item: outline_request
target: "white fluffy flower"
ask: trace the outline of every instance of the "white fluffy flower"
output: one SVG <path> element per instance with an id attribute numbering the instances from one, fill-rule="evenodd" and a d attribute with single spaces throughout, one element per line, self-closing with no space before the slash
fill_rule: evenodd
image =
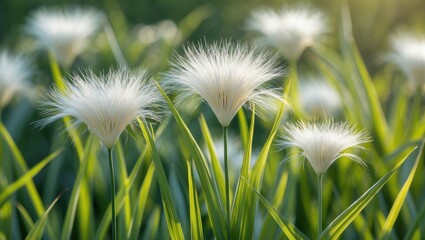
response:
<path id="1" fill-rule="evenodd" d="M 362 148 L 359 145 L 369 141 L 369 139 L 364 131 L 356 132 L 353 126 L 350 126 L 347 122 L 335 123 L 331 120 L 330 120 L 318 123 L 306 123 L 301 121 L 296 124 L 288 124 L 285 128 L 286 133 L 280 143 L 282 147 L 294 146 L 300 148 L 304 157 L 307 158 L 314 170 L 319 175 L 325 173 L 330 165 L 339 158 L 343 156 L 347 157 L 358 163 L 364 165 L 364 161 L 356 155 L 346 151 L 350 148 Z"/>
<path id="2" fill-rule="evenodd" d="M 262 52 L 257 53 L 254 49 L 250 49 L 246 44 L 233 44 L 229 42 L 221 42 L 223 43 L 193 45 L 187 46 L 184 50 L 184 55 L 178 56 L 174 62 L 170 71 L 165 74 L 164 84 L 171 90 L 181 92 L 179 99 L 185 99 L 198 95 L 207 102 L 222 126 L 227 127 L 237 112 L 243 105 L 249 101 L 262 106 L 267 109 L 267 103 L 271 101 L 267 98 L 271 97 L 282 100 L 281 94 L 271 89 L 266 89 L 259 87 L 263 84 L 283 74 L 282 68 L 277 67 L 276 58 L 268 53 Z"/>
<path id="3" fill-rule="evenodd" d="M 404 73 L 405 73 L 409 80 L 410 87 L 414 89 L 418 87 L 422 87 L 425 83 L 425 36 L 421 36 L 409 33 L 402 33 L 402 32 L 392 36 L 391 41 L 392 52 L 387 55 L 388 59 L 398 65 Z"/>
<path id="4" fill-rule="evenodd" d="M 32 73 L 30 63 L 27 58 L 21 55 L 13 55 L 7 51 L 3 50 L 0 53 L 0 109 L 7 105 L 13 97 L 20 92 L 28 92 L 30 88 L 30 85 L 29 81 Z"/>
<path id="5" fill-rule="evenodd" d="M 71 65 L 77 55 L 83 51 L 87 44 L 90 37 L 95 34 L 95 33 L 102 23 L 103 15 L 96 10 L 88 8 L 72 8 L 63 10 L 59 9 L 42 8 L 33 13 L 31 17 L 27 20 L 26 30 L 29 34 L 35 37 L 41 46 L 51 51 L 60 63 L 66 66 Z"/>
<path id="6" fill-rule="evenodd" d="M 297 60 L 305 49 L 313 45 L 317 42 L 318 38 L 328 31 L 327 21 L 324 14 L 307 6 L 295 6 L 293 7 L 285 7 L 278 12 L 270 9 L 268 10 L 259 10 L 253 13 L 248 22 L 248 29 L 256 31 L 262 35 L 259 39 L 259 43 L 273 46 L 280 50 L 283 55 L 289 60 L 293 61 Z"/>
<path id="7" fill-rule="evenodd" d="M 339 96 L 337 92 L 334 88 L 324 81 L 317 79 L 313 79 L 315 80 L 302 81 L 300 85 L 299 92 L 300 102 L 303 107 L 304 111 L 311 116 L 332 116 L 337 114 L 341 108 L 341 101 Z"/>
<path id="8" fill-rule="evenodd" d="M 160 115 L 154 110 L 162 101 L 161 96 L 157 90 L 155 85 L 147 79 L 147 72 L 144 70 L 131 71 L 127 70 L 111 70 L 106 74 L 97 76 L 90 70 L 82 74 L 73 76 L 71 80 L 66 83 L 66 88 L 65 92 L 58 89 L 53 90 L 47 99 L 42 103 L 46 119 L 42 120 L 41 125 L 45 125 L 65 116 L 71 116 L 75 118 L 75 125 L 82 123 L 86 124 L 90 131 L 98 137 L 107 148 L 111 148 L 127 126 L 132 124 L 138 117 L 144 119 L 148 118 L 158 120 Z"/>

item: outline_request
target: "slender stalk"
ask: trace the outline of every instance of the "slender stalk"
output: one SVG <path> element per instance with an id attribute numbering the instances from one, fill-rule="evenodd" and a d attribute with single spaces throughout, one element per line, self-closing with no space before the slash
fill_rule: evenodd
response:
<path id="1" fill-rule="evenodd" d="M 323 174 L 319 174 L 321 175 L 318 175 L 318 240 L 320 237 L 320 235 L 322 231 L 322 186 Z"/>
<path id="2" fill-rule="evenodd" d="M 112 188 L 111 192 L 112 210 L 112 239 L 115 240 L 117 239 L 116 230 L 116 216 L 115 197 L 115 183 L 114 168 L 112 154 L 112 148 L 108 148 L 108 154 L 110 173 L 111 184 Z"/>
<path id="3" fill-rule="evenodd" d="M 290 77 L 292 80 L 292 88 L 290 92 L 289 96 L 296 118 L 302 118 L 303 114 L 302 109 L 300 104 L 299 93 L 299 78 L 298 73 L 297 62 L 295 61 L 291 61 L 290 64 Z"/>
<path id="4" fill-rule="evenodd" d="M 409 135 L 408 136 L 410 137 L 414 135 L 416 127 L 419 122 L 420 115 L 421 111 L 422 91 L 422 88 L 418 88 L 415 92 L 413 98 L 410 117 L 409 132 L 408 130 Z"/>
<path id="5" fill-rule="evenodd" d="M 228 164 L 228 148 L 227 150 L 228 144 L 228 140 L 227 127 L 223 127 L 224 156 L 225 177 L 226 199 L 226 206 L 227 224 L 228 236 L 230 239 L 230 199 L 229 195 L 230 190 L 229 183 Z"/>
<path id="6" fill-rule="evenodd" d="M 83 162 L 84 154 L 84 148 L 80 138 L 76 130 L 71 127 L 72 123 L 70 117 L 66 115 L 63 119 L 65 125 L 67 130 L 68 130 L 69 134 L 75 145 L 76 150 L 81 164 L 82 160 Z M 66 91 L 66 86 L 63 78 L 61 70 L 54 55 L 50 52 L 49 53 L 49 62 L 53 79 L 58 89 L 62 91 Z"/>
<path id="7" fill-rule="evenodd" d="M 106 21 L 104 25 L 104 30 L 109 43 L 113 54 L 116 60 L 121 67 L 123 67 L 128 68 L 128 64 L 120 47 L 116 36 L 114 31 L 109 21 Z"/>

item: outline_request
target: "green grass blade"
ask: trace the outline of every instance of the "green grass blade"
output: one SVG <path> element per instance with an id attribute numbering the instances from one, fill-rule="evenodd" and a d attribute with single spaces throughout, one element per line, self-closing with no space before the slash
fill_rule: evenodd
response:
<path id="1" fill-rule="evenodd" d="M 124 187 L 126 182 L 128 181 L 128 176 L 126 162 L 122 145 L 120 140 L 118 140 L 115 145 L 115 153 L 117 161 L 117 178 L 118 182 L 117 182 L 119 187 Z M 127 229 L 129 229 L 131 218 L 131 203 L 130 196 L 127 191 L 124 198 L 125 203 L 123 207 L 124 207 L 118 220 L 119 221 L 118 226 L 123 226 L 118 229 L 118 235 L 120 239 L 126 238 L 127 234 Z"/>
<path id="2" fill-rule="evenodd" d="M 50 212 L 59 199 L 62 195 L 64 193 L 61 193 L 51 204 L 46 210 L 38 221 L 36 222 L 31 230 L 28 234 L 25 240 L 36 240 L 41 239 L 43 233 L 47 222 L 48 216 Z"/>
<path id="3" fill-rule="evenodd" d="M 250 167 L 250 163 L 252 151 L 252 145 L 254 133 L 255 117 L 255 110 L 253 106 L 251 121 L 250 125 L 249 130 L 240 130 L 243 131 L 247 131 L 246 135 L 247 139 L 245 140 L 246 144 L 244 147 L 244 156 L 236 190 L 236 194 L 234 198 L 233 207 L 232 220 L 231 224 L 232 224 L 233 233 L 232 237 L 235 238 L 243 237 L 244 234 L 249 232 L 244 229 L 244 218 L 246 217 L 246 213 L 245 209 L 246 205 L 247 187 L 245 181 L 242 181 L 242 178 L 248 178 Z M 251 234 L 253 229 L 250 230 Z M 242 118 L 245 118 L 244 114 Z M 240 128 L 245 128 L 244 126 Z"/>
<path id="4" fill-rule="evenodd" d="M 403 239 L 406 240 L 416 239 L 420 239 L 420 236 L 416 236 L 419 234 L 419 235 L 421 234 L 420 227 L 421 223 L 423 225 L 425 218 L 425 203 L 424 201 L 420 210 L 417 215 L 415 220 L 407 232 L 407 233 Z"/>
<path id="5" fill-rule="evenodd" d="M 149 149 L 152 155 L 152 159 L 155 165 L 156 170 L 156 174 L 159 185 L 163 203 L 166 218 L 170 236 L 173 239 L 184 239 L 183 231 L 181 227 L 180 221 L 177 215 L 169 187 L 165 172 L 163 168 L 162 164 L 153 139 L 145 123 L 138 119 L 139 125 L 141 129 Z"/>
<path id="6" fill-rule="evenodd" d="M 72 125 L 71 118 L 67 116 L 63 118 L 64 123 L 69 134 L 75 145 L 75 148 L 77 152 L 80 162 L 82 162 L 84 157 L 83 154 L 84 154 L 84 150 L 82 142 L 78 133 L 75 129 L 71 127 Z M 57 61 L 54 55 L 50 51 L 49 56 L 49 63 L 53 79 L 55 84 L 59 90 L 64 91 L 66 90 L 66 86 L 59 66 Z"/>
<path id="7" fill-rule="evenodd" d="M 388 144 L 387 140 L 390 135 L 389 127 L 381 106 L 377 92 L 363 60 L 355 43 L 352 43 L 352 53 L 354 61 L 365 91 L 367 96 L 368 104 L 370 107 L 371 116 L 372 116 L 373 129 L 376 133 L 377 138 L 384 153 L 388 150 L 387 148 Z"/>
<path id="8" fill-rule="evenodd" d="M 160 224 L 161 214 L 161 210 L 159 207 L 155 207 L 151 214 L 149 219 L 148 220 L 148 226 L 146 227 L 147 231 L 144 233 L 142 238 L 140 239 L 158 239 L 158 231 Z"/>
<path id="9" fill-rule="evenodd" d="M 158 83 L 154 83 L 158 86 L 157 87 L 167 102 L 180 129 L 187 142 L 190 146 L 192 150 L 193 157 L 197 171 L 198 171 L 202 186 L 205 193 L 205 197 L 208 213 L 211 223 L 214 234 L 217 239 L 227 239 L 226 222 L 226 218 L 222 206 L 223 205 L 218 196 L 217 189 L 212 179 L 211 175 L 207 162 L 204 157 L 201 149 L 195 140 L 186 124 L 184 122 L 180 115 L 167 95 Z"/>
<path id="10" fill-rule="evenodd" d="M 207 6 L 200 6 L 192 11 L 181 20 L 178 25 L 179 28 L 182 32 L 183 40 L 182 38 L 183 43 L 198 27 L 203 21 L 209 17 L 212 13 L 211 9 Z"/>
<path id="11" fill-rule="evenodd" d="M 59 199 L 62 194 L 56 198 L 42 216 L 34 225 L 30 232 L 28 234 L 25 240 L 36 240 L 41 239 L 47 222 L 47 219 L 48 215 L 53 207 Z"/>
<path id="12" fill-rule="evenodd" d="M 399 192 L 395 200 L 386 220 L 382 228 L 381 235 L 380 233 L 379 239 L 388 239 L 391 231 L 402 207 L 407 195 L 411 185 L 416 172 L 416 170 L 419 164 L 420 158 L 422 155 L 424 143 L 422 142 L 419 152 L 416 157 L 414 165 L 411 170 L 409 175 Z"/>
<path id="13" fill-rule="evenodd" d="M 233 218 L 233 223 L 240 227 L 235 234 L 240 234 L 236 236 L 232 235 L 233 238 L 251 239 L 253 236 L 255 217 L 255 212 L 257 208 L 257 201 L 253 192 L 246 189 L 241 189 L 239 193 L 238 208 L 236 214 L 236 218 Z M 261 187 L 268 155 L 282 118 L 285 105 L 282 103 L 276 117 L 269 135 L 261 151 L 257 160 L 247 178 L 250 184 L 254 187 L 258 189 Z M 245 169 L 249 165 L 250 155 L 250 149 L 247 149 L 244 158 Z M 284 92 L 284 96 L 288 96 L 291 86 L 292 80 L 289 80 Z M 251 122 L 250 137 L 253 137 L 253 122 Z M 241 188 L 247 188 L 246 184 L 241 184 Z M 243 166 L 242 172 L 245 171 Z"/>
<path id="14" fill-rule="evenodd" d="M 11 150 L 16 161 L 17 172 L 21 175 L 25 174 L 28 170 L 28 168 L 24 159 L 19 149 L 10 135 L 3 123 L 0 120 L 0 131 L 3 136 L 3 137 Z M 27 183 L 26 188 L 27 190 L 33 205 L 38 215 L 39 216 L 40 216 L 44 213 L 45 209 L 43 203 L 39 194 L 32 179 Z"/>
<path id="15" fill-rule="evenodd" d="M 344 1 L 341 11 L 341 21 L 340 30 L 342 34 L 340 38 L 342 51 L 347 68 L 351 70 L 346 72 L 347 78 L 350 79 L 349 84 L 353 84 L 350 89 L 351 94 L 359 96 L 356 100 L 363 100 L 365 97 L 368 103 L 364 106 L 368 106 L 371 119 L 372 126 L 370 127 L 371 131 L 376 137 L 374 138 L 380 153 L 387 153 L 389 145 L 387 141 L 389 140 L 390 134 L 387 121 L 383 112 L 375 86 L 371 78 L 354 40 L 352 32 L 352 25 L 349 7 L 347 3 Z"/>
<path id="16" fill-rule="evenodd" d="M 277 185 L 276 192 L 273 199 L 273 206 L 277 209 L 280 204 L 281 206 L 284 202 L 284 199 L 288 184 L 289 175 L 288 171 L 284 171 L 281 176 L 278 184 Z M 271 231 L 272 221 L 274 221 L 274 219 L 269 215 L 268 214 L 264 220 L 261 230 L 260 229 L 259 239 L 270 239 L 274 237 L 275 232 Z"/>
<path id="17" fill-rule="evenodd" d="M 203 115 L 201 115 L 200 120 L 200 124 L 202 133 L 207 146 L 210 153 L 212 172 L 218 188 L 220 195 L 221 201 L 225 203 L 225 182 L 222 167 L 218 158 L 213 140 L 207 124 L 205 119 Z"/>
<path id="18" fill-rule="evenodd" d="M 247 184 L 251 189 L 258 197 L 261 202 L 282 230 L 285 235 L 288 239 L 294 240 L 303 239 L 308 239 L 308 237 L 303 234 L 298 228 L 283 217 L 273 205 L 263 196 L 249 184 L 247 182 Z"/>
<path id="19" fill-rule="evenodd" d="M 369 203 L 376 195 L 385 184 L 408 158 L 416 158 L 419 152 L 420 151 L 416 148 L 410 151 L 396 166 L 379 180 L 371 187 L 358 199 L 349 207 L 334 220 L 328 226 L 321 234 L 320 239 L 335 239 L 339 237 L 343 232 L 351 223 L 356 217 Z"/>
<path id="20" fill-rule="evenodd" d="M 148 201 L 149 191 L 151 187 L 155 168 L 153 163 L 152 162 L 145 176 L 139 192 L 134 210 L 128 231 L 127 239 L 135 240 L 139 239 L 139 235 L 138 237 L 140 231 L 139 226 L 141 226 L 145 207 L 146 207 L 147 201 Z"/>
<path id="21" fill-rule="evenodd" d="M 148 148 L 145 143 L 141 148 L 141 153 L 134 166 L 129 176 L 128 181 L 124 187 L 119 189 L 118 193 L 116 194 L 117 208 L 117 212 L 119 212 L 121 208 L 124 203 L 124 196 L 125 192 L 128 192 L 132 189 L 134 184 L 139 177 L 141 170 Z M 99 224 L 98 223 L 98 228 L 95 235 L 95 239 L 99 240 L 101 239 L 105 239 L 108 232 L 109 226 L 111 222 L 111 203 L 110 203 L 101 220 Z M 162 122 L 156 132 L 155 137 L 157 138 L 162 135 L 164 131 L 166 126 L 166 122 Z"/>
<path id="22" fill-rule="evenodd" d="M 254 136 L 255 116 L 255 106 L 252 106 L 252 111 L 251 120 L 249 128 L 247 135 L 247 139 L 246 140 L 247 144 L 245 147 L 244 155 L 242 164 L 240 177 L 248 178 L 248 174 L 249 174 L 251 166 L 252 148 Z M 241 182 L 241 180 L 238 181 Z"/>
<path id="23" fill-rule="evenodd" d="M 89 161 L 89 152 L 91 148 L 93 141 L 91 135 L 87 140 L 85 151 L 84 155 L 85 157 L 83 161 L 80 165 L 77 174 L 76 179 L 74 183 L 67 209 L 64 222 L 62 226 L 61 235 L 61 240 L 66 240 L 70 239 L 73 227 L 78 200 L 80 197 L 81 183 L 86 173 L 87 166 Z"/>
<path id="24" fill-rule="evenodd" d="M 46 165 L 61 153 L 63 149 L 60 149 L 52 153 L 28 171 L 18 179 L 3 189 L 0 194 L 0 207 L 4 204 L 9 197 L 10 197 L 17 191 L 24 186 L 31 182 L 33 177 L 39 173 Z"/>
<path id="25" fill-rule="evenodd" d="M 26 209 L 25 210 L 24 206 L 18 203 L 17 204 L 16 206 L 23 219 L 26 229 L 27 227 L 28 232 L 33 228 L 34 224 L 34 223 L 30 215 Z"/>
<path id="26" fill-rule="evenodd" d="M 238 112 L 237 114 L 239 126 L 241 139 L 242 139 L 242 143 L 245 150 L 248 144 L 248 125 L 246 117 L 243 108 L 241 108 Z"/>
<path id="27" fill-rule="evenodd" d="M 187 161 L 188 182 L 189 198 L 190 219 L 191 231 L 191 239 L 196 240 L 200 240 L 204 239 L 203 234 L 202 222 L 200 213 L 200 209 L 198 200 L 198 196 L 194 182 L 193 177 L 193 169 L 192 165 L 190 161 Z"/>

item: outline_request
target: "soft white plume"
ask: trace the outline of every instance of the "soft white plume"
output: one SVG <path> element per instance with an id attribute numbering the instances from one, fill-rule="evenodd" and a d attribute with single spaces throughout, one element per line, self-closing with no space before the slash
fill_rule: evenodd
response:
<path id="1" fill-rule="evenodd" d="M 17 94 L 21 92 L 28 92 L 30 89 L 30 79 L 32 72 L 32 68 L 28 58 L 21 55 L 14 55 L 5 50 L 1 50 L 0 53 L 0 109 L 7 105 L 13 97 Z"/>
<path id="2" fill-rule="evenodd" d="M 337 114 L 341 109 L 341 100 L 337 91 L 330 85 L 322 79 L 313 79 L 305 80 L 300 82 L 299 93 L 300 102 L 302 106 L 304 111 L 310 116 L 315 117 L 320 117 L 333 116 Z"/>
<path id="3" fill-rule="evenodd" d="M 70 80 L 66 82 L 66 89 L 64 92 L 56 88 L 50 94 L 42 104 L 43 112 L 47 117 L 39 123 L 45 125 L 66 116 L 72 116 L 75 120 L 75 125 L 82 123 L 86 124 L 89 130 L 97 136 L 107 148 L 111 148 L 127 126 L 132 124 L 137 118 L 158 120 L 161 117 L 157 111 L 163 100 L 156 87 L 147 76 L 147 71 L 140 69 L 135 71 L 123 70 L 110 70 L 107 74 L 95 75 L 90 69 L 79 75 L 72 76 Z"/>
<path id="4" fill-rule="evenodd" d="M 259 10 L 254 12 L 253 13 L 248 21 L 247 28 L 255 31 L 261 34 L 258 42 L 266 45 L 270 45 L 279 49 L 284 56 L 289 60 L 296 61 L 305 49 L 315 44 L 322 35 L 328 31 L 327 21 L 325 16 L 323 13 L 308 6 L 299 5 L 290 7 L 286 6 L 279 11 L 277 11 L 270 9 Z"/>
<path id="5" fill-rule="evenodd" d="M 96 10 L 89 8 L 71 8 L 67 9 L 47 8 L 41 8 L 32 14 L 28 20 L 25 28 L 26 32 L 33 36 L 43 48 L 50 50 L 61 64 L 67 66 L 71 65 L 77 55 L 79 55 L 85 48 L 90 37 L 94 35 L 103 22 L 103 14 Z"/>
<path id="6" fill-rule="evenodd" d="M 301 121 L 296 124 L 288 124 L 285 128 L 285 133 L 279 145 L 284 148 L 292 146 L 299 147 L 302 151 L 302 155 L 309 161 L 315 172 L 319 175 L 325 173 L 331 164 L 339 158 L 343 156 L 347 157 L 358 163 L 364 165 L 364 161 L 356 155 L 346 151 L 351 148 L 361 148 L 360 144 L 370 141 L 368 137 L 364 131 L 357 132 L 354 127 L 345 122 L 336 123 L 330 119 L 326 121 L 320 122 L 308 123 Z"/>
<path id="7" fill-rule="evenodd" d="M 187 99 L 195 96 L 199 96 L 206 101 L 218 119 L 222 126 L 227 127 L 237 112 L 245 103 L 250 102 L 264 106 L 270 97 L 281 100 L 283 95 L 274 89 L 266 89 L 261 87 L 261 85 L 279 76 L 283 76 L 283 71 L 277 64 L 276 57 L 266 52 L 257 52 L 256 49 L 251 49 L 245 44 L 233 44 L 230 42 L 220 42 L 222 43 L 189 45 L 184 48 L 184 54 L 177 57 L 172 64 L 172 69 L 165 74 L 164 81 L 165 86 L 168 90 L 179 92 L 179 99 Z"/>
<path id="8" fill-rule="evenodd" d="M 398 65 L 407 77 L 409 81 L 409 84 L 412 89 L 421 88 L 425 83 L 425 36 L 421 36 L 417 34 L 410 33 L 404 32 L 399 32 L 391 37 L 390 45 L 391 43 L 392 52 L 387 54 L 387 59 L 393 62 Z"/>

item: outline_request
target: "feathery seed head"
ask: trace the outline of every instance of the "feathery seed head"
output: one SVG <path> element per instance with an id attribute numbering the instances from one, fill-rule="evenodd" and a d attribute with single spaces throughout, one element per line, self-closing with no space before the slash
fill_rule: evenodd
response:
<path id="1" fill-rule="evenodd" d="M 75 118 L 75 125 L 82 123 L 86 124 L 89 130 L 97 136 L 107 148 L 111 148 L 128 125 L 132 125 L 136 118 L 159 120 L 160 117 L 154 108 L 161 105 L 162 99 L 154 84 L 147 79 L 147 71 L 142 69 L 131 71 L 122 69 L 120 70 L 111 70 L 106 74 L 96 75 L 90 70 L 72 77 L 70 81 L 66 82 L 66 89 L 64 92 L 58 89 L 54 89 L 46 100 L 42 104 L 46 117 L 39 125 L 46 125 L 65 116 L 71 116 Z"/>
<path id="2" fill-rule="evenodd" d="M 27 58 L 21 55 L 13 55 L 5 50 L 1 50 L 0 53 L 0 109 L 7 105 L 10 101 L 17 93 L 22 92 L 28 92 L 30 89 L 30 85 L 29 80 L 32 73 L 32 69 L 30 63 Z"/>
<path id="3" fill-rule="evenodd" d="M 365 132 L 364 131 L 356 132 L 353 126 L 350 126 L 347 122 L 335 123 L 331 120 L 314 123 L 306 123 L 301 121 L 296 124 L 288 124 L 285 128 L 286 133 L 280 143 L 282 148 L 293 146 L 300 148 L 304 157 L 307 158 L 314 170 L 319 175 L 325 173 L 331 164 L 339 158 L 343 156 L 347 157 L 360 164 L 364 165 L 364 161 L 356 155 L 346 151 L 347 149 L 354 148 L 361 148 L 360 144 L 370 141 Z"/>
<path id="4" fill-rule="evenodd" d="M 341 101 L 339 96 L 335 89 L 323 80 L 316 79 L 301 82 L 299 90 L 300 92 L 300 101 L 302 106 L 305 112 L 311 116 L 315 117 L 319 117 L 332 116 L 337 114 L 341 108 Z"/>
<path id="5" fill-rule="evenodd" d="M 247 24 L 248 29 L 256 31 L 262 35 L 259 39 L 259 43 L 266 45 L 270 45 L 279 49 L 286 59 L 293 61 L 296 61 L 305 49 L 315 44 L 319 38 L 328 31 L 327 21 L 325 15 L 321 12 L 314 9 L 308 6 L 301 6 L 283 7 L 281 11 L 277 12 L 272 9 L 255 11 L 251 16 Z"/>
<path id="6" fill-rule="evenodd" d="M 282 100 L 281 94 L 271 89 L 264 89 L 260 87 L 263 83 L 270 81 L 278 76 L 283 75 L 283 70 L 277 66 L 277 62 L 276 57 L 266 52 L 258 52 L 254 49 L 250 49 L 246 44 L 233 44 L 230 42 L 220 42 L 222 43 L 190 45 L 184 48 L 184 55 L 178 56 L 172 64 L 172 68 L 165 76 L 164 82 L 167 89 L 180 92 L 180 100 L 198 95 L 207 102 L 222 126 L 227 127 L 237 112 L 243 105 L 249 101 L 261 105 L 267 105 L 265 97 L 271 97 Z"/>
<path id="7" fill-rule="evenodd" d="M 399 32 L 391 37 L 390 43 L 392 48 L 392 52 L 387 55 L 387 59 L 393 62 L 398 65 L 408 78 L 410 87 L 415 90 L 418 87 L 422 87 L 425 83 L 425 36 L 420 36 L 416 34 L 409 33 L 403 32 Z"/>
<path id="8" fill-rule="evenodd" d="M 66 66 L 70 66 L 74 60 L 76 56 L 82 52 L 86 46 L 89 38 L 95 33 L 102 23 L 103 18 L 103 14 L 96 10 L 89 8 L 72 8 L 63 10 L 59 9 L 42 8 L 33 13 L 31 17 L 27 21 L 26 32 L 33 36 L 43 48 L 50 50 L 59 62 Z"/>

